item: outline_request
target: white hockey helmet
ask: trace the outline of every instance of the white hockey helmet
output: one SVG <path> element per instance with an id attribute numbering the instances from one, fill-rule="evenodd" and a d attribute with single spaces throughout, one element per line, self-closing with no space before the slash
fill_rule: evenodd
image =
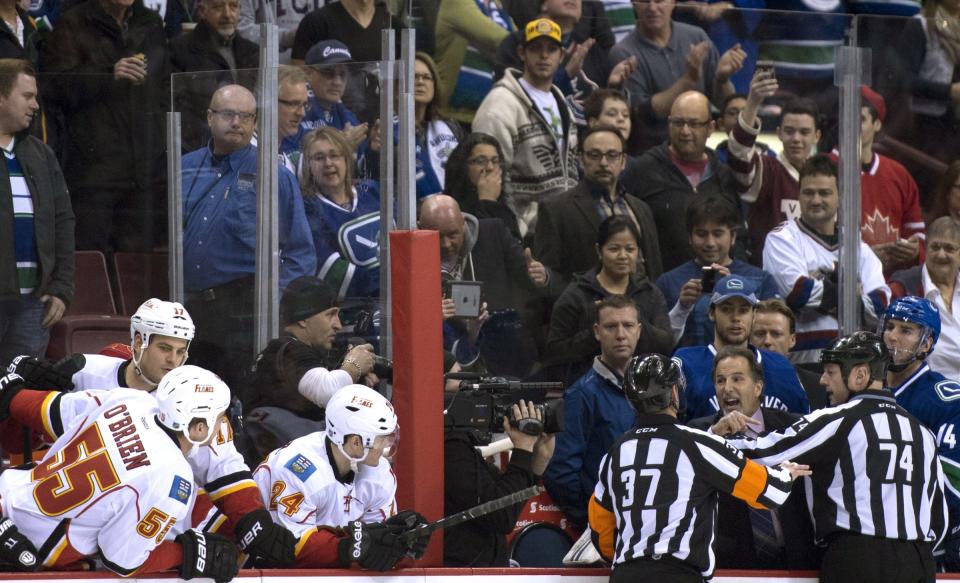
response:
<path id="1" fill-rule="evenodd" d="M 143 303 L 131 318 L 131 341 L 133 343 L 136 333 L 140 333 L 144 346 L 149 344 L 150 337 L 154 334 L 158 334 L 186 340 L 188 344 L 194 338 L 195 326 L 189 314 L 181 303 L 165 301 L 155 298 L 151 298 Z"/>
<path id="2" fill-rule="evenodd" d="M 204 444 L 216 430 L 216 422 L 218 417 L 227 410 L 231 402 L 230 389 L 217 375 L 205 369 L 190 364 L 173 369 L 163 377 L 154 393 L 159 407 L 158 419 L 161 424 L 173 431 L 179 431 L 195 446 Z M 209 432 L 206 437 L 198 441 L 190 438 L 189 431 L 190 421 L 198 418 L 204 420 L 208 426 Z"/>
<path id="3" fill-rule="evenodd" d="M 398 429 L 397 417 L 392 404 L 383 395 L 364 385 L 352 384 L 337 390 L 328 402 L 325 409 L 326 427 L 326 434 L 344 455 L 355 461 L 362 461 L 366 456 L 360 459 L 352 458 L 342 449 L 348 435 L 359 435 L 365 450 L 372 448 L 379 436 L 393 436 L 392 449 L 395 449 L 396 436 Z"/>

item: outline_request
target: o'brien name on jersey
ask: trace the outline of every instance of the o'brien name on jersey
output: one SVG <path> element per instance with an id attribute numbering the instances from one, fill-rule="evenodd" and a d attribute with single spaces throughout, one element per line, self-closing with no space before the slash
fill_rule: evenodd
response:
<path id="1" fill-rule="evenodd" d="M 108 428 L 110 432 L 127 471 L 140 467 L 151 465 L 132 419 L 127 411 L 127 405 L 121 404 L 105 412 L 104 417 L 109 419 L 122 414 L 122 418 L 109 424 Z"/>

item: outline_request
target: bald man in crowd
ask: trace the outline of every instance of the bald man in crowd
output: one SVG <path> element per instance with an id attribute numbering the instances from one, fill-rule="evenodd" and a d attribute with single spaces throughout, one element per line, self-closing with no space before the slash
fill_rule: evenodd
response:
<path id="1" fill-rule="evenodd" d="M 257 211 L 257 148 L 251 141 L 257 118 L 257 100 L 248 89 L 238 85 L 229 85 L 216 90 L 205 114 L 212 138 L 208 145 L 184 156 L 182 163 L 183 219 L 184 229 L 184 282 L 187 308 L 194 318 L 197 333 L 191 347 L 191 362 L 212 370 L 232 386 L 253 361 L 254 287 Z M 278 199 L 280 271 L 280 291 L 296 277 L 316 274 L 316 255 L 297 180 L 291 172 L 278 163 Z"/>
<path id="2" fill-rule="evenodd" d="M 483 356 L 489 370 L 496 374 L 507 374 L 513 371 L 515 376 L 524 376 L 537 358 L 536 350 L 526 326 L 518 327 L 532 317 L 526 305 L 539 294 L 547 292 L 551 283 L 559 284 L 560 278 L 552 274 L 551 270 L 533 258 L 529 249 L 523 249 L 499 219 L 478 219 L 471 214 L 462 212 L 456 200 L 446 194 L 425 198 L 420 209 L 419 228 L 438 231 L 440 239 L 441 268 L 444 281 L 482 281 L 482 295 L 492 319 L 484 326 Z M 478 328 L 484 319 L 453 318 L 453 305 L 447 297 L 444 306 L 444 319 L 448 324 L 465 326 L 468 333 Z"/>
<path id="3" fill-rule="evenodd" d="M 664 273 L 692 259 L 694 255 L 689 243 L 686 224 L 677 218 L 685 216 L 687 206 L 694 196 L 722 196 L 735 210 L 740 208 L 731 171 L 719 161 L 714 151 L 706 147 L 706 142 L 714 128 L 707 97 L 701 92 L 688 91 L 679 95 L 672 104 L 668 118 L 669 134 L 667 143 L 651 148 L 638 159 L 637 163 L 625 171 L 621 180 L 630 193 L 646 202 L 652 210 L 658 233 L 659 245 L 662 255 Z M 738 240 L 734 255 L 738 256 L 737 250 L 742 246 Z"/>

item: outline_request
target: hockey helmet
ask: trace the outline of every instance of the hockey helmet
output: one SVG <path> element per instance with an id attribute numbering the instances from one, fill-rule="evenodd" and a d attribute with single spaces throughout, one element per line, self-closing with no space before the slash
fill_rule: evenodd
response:
<path id="1" fill-rule="evenodd" d="M 836 364 L 840 366 L 845 385 L 853 367 L 859 365 L 868 365 L 870 373 L 870 381 L 884 381 L 890 358 L 890 354 L 880 336 L 871 332 L 859 331 L 836 340 L 831 347 L 822 351 L 820 357 L 821 364 Z"/>
<path id="2" fill-rule="evenodd" d="M 879 334 L 882 336 L 889 320 L 898 320 L 915 324 L 921 326 L 922 332 L 917 348 L 923 345 L 927 337 L 932 340 L 930 348 L 927 352 L 920 354 L 914 353 L 912 358 L 906 362 L 898 365 L 891 361 L 888 368 L 896 373 L 903 370 L 915 359 L 924 359 L 932 353 L 941 333 L 941 320 L 939 311 L 935 304 L 924 298 L 913 296 L 905 296 L 893 300 L 885 312 L 881 322 Z"/>
<path id="3" fill-rule="evenodd" d="M 159 411 L 157 417 L 161 424 L 172 431 L 181 432 L 193 446 L 204 444 L 216 430 L 216 423 L 219 416 L 227 410 L 231 402 L 230 389 L 217 375 L 205 369 L 191 365 L 185 365 L 172 370 L 163 377 L 154 393 L 157 400 Z M 206 437 L 200 440 L 192 440 L 189 434 L 190 421 L 200 418 L 205 422 L 210 432 Z"/>
<path id="4" fill-rule="evenodd" d="M 376 391 L 363 385 L 352 384 L 337 390 L 328 402 L 325 409 L 326 427 L 326 434 L 345 456 L 354 461 L 361 461 L 367 457 L 355 459 L 344 451 L 343 447 L 348 436 L 357 434 L 361 439 L 363 447 L 366 451 L 373 447 L 379 436 L 392 436 L 393 443 L 389 443 L 390 451 L 384 453 L 388 458 L 395 452 L 398 427 L 398 420 L 392 404 L 382 395 Z"/>
<path id="5" fill-rule="evenodd" d="M 140 334 L 144 345 L 149 344 L 150 337 L 154 334 L 158 334 L 186 340 L 188 344 L 194 337 L 195 329 L 194 324 L 189 314 L 182 304 L 151 298 L 142 304 L 131 318 L 131 343 L 135 339 L 136 332 Z"/>
<path id="6" fill-rule="evenodd" d="M 651 413 L 660 411 L 673 404 L 673 388 L 677 386 L 679 403 L 674 403 L 680 415 L 681 405 L 685 400 L 686 380 L 679 363 L 671 358 L 657 354 L 634 358 L 628 363 L 624 380 L 624 392 L 637 413 Z"/>

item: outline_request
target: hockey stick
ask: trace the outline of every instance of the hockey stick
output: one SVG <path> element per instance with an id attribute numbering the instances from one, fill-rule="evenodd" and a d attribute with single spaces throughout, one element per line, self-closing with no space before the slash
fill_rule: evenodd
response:
<path id="1" fill-rule="evenodd" d="M 411 546 L 418 538 L 429 535 L 438 530 L 457 525 L 512 506 L 540 493 L 543 488 L 535 485 L 514 493 L 503 496 L 451 515 L 442 518 L 434 522 L 414 528 L 400 535 L 401 541 Z"/>

